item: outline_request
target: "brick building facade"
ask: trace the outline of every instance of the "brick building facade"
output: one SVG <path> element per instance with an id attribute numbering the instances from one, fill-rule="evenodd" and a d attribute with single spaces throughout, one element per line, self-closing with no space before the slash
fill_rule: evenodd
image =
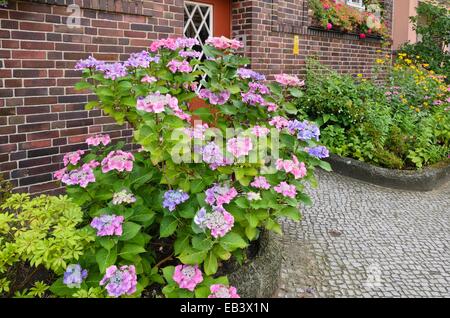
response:
<path id="1" fill-rule="evenodd" d="M 117 125 L 98 110 L 84 111 L 84 104 L 92 97 L 74 90 L 73 85 L 80 79 L 80 73 L 73 70 L 75 62 L 92 54 L 97 59 L 112 61 L 127 59 L 130 53 L 146 49 L 154 39 L 170 36 L 190 35 L 193 31 L 203 35 L 209 30 L 204 25 L 211 22 L 211 34 L 237 37 L 245 42 L 244 53 L 252 59 L 252 68 L 268 75 L 283 72 L 301 75 L 304 70 L 305 59 L 312 55 L 318 56 L 321 61 L 343 72 L 369 74 L 376 56 L 375 52 L 381 48 L 381 40 L 372 38 L 360 39 L 355 35 L 323 31 L 311 28 L 311 20 L 306 0 L 201 0 L 195 1 L 173 0 L 50 0 L 14 1 L 10 0 L 7 8 L 0 9 L 0 171 L 7 179 L 11 180 L 18 191 L 39 192 L 55 191 L 59 185 L 53 180 L 52 173 L 61 167 L 62 153 L 86 147 L 83 142 L 88 135 L 101 132 L 109 133 L 114 139 L 130 142 L 132 131 L 127 127 Z M 230 32 L 223 31 L 223 23 L 213 26 L 212 18 L 220 13 L 220 19 L 230 18 Z M 390 27 L 392 14 L 392 0 L 385 0 L 386 16 Z M 207 23 L 194 30 L 188 24 L 197 24 L 196 14 L 201 15 Z M 220 4 L 222 12 L 207 13 L 210 2 Z M 293 54 L 296 40 L 299 48 L 298 54 Z M 79 15 L 80 21 L 72 20 Z M 73 28 L 72 22 L 80 24 Z"/>

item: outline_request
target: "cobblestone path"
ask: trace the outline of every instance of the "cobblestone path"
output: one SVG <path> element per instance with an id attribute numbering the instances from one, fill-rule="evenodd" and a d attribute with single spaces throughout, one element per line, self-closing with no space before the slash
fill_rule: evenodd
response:
<path id="1" fill-rule="evenodd" d="M 314 201 L 314 205 L 303 210 L 303 220 L 299 223 L 284 221 L 284 244 L 282 274 L 282 282 L 278 293 L 280 297 L 450 297 L 450 183 L 435 192 L 412 192 L 382 188 L 335 174 L 318 171 L 320 188 L 310 191 Z"/>

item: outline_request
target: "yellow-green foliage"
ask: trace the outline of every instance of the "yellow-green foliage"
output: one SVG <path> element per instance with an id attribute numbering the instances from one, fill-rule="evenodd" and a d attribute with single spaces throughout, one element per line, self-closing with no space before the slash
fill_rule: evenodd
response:
<path id="1" fill-rule="evenodd" d="M 32 199 L 28 194 L 14 194 L 0 206 L 0 292 L 9 292 L 11 287 L 15 291 L 18 267 L 37 267 L 41 265 L 46 269 L 59 274 L 63 273 L 67 265 L 76 260 L 81 256 L 87 244 L 95 239 L 92 232 L 87 228 L 80 229 L 79 226 L 83 220 L 83 211 L 66 196 L 40 196 Z"/>

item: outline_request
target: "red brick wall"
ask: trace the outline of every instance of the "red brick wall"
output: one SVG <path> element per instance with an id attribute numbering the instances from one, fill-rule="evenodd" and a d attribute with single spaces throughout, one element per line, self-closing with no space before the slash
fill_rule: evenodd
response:
<path id="1" fill-rule="evenodd" d="M 9 0 L 9 7 L 0 11 L 0 172 L 12 181 L 17 191 L 40 192 L 63 190 L 52 179 L 52 173 L 61 167 L 61 160 L 64 153 L 86 147 L 83 142 L 88 135 L 101 132 L 108 133 L 116 140 L 131 141 L 132 130 L 117 125 L 98 110 L 84 111 L 84 104 L 93 97 L 74 91 L 73 86 L 79 79 L 80 73 L 73 70 L 75 62 L 90 55 L 103 60 L 125 60 L 129 54 L 147 48 L 152 40 L 170 35 L 182 36 L 184 19 L 183 0 L 37 0 L 16 2 Z M 246 41 L 245 53 L 252 59 L 252 68 L 267 74 L 284 72 L 303 74 L 306 56 L 317 55 L 324 62 L 343 72 L 370 73 L 376 50 L 380 48 L 380 40 L 360 40 L 354 36 L 340 35 L 332 38 L 329 32 L 320 32 L 316 34 L 308 28 L 310 22 L 306 0 L 233 0 L 233 33 Z M 81 28 L 69 28 L 66 24 L 68 14 L 66 4 L 77 3 L 81 8 Z M 293 35 L 298 35 L 300 39 L 300 55 L 293 55 Z M 387 0 L 388 15 L 392 14 L 392 0 Z"/>
<path id="2" fill-rule="evenodd" d="M 311 14 L 308 10 L 307 0 L 273 0 L 269 1 L 255 0 L 233 0 L 233 35 L 238 36 L 244 36 L 247 40 L 246 54 L 252 59 L 252 69 L 269 74 L 274 74 L 282 72 L 297 74 L 303 74 L 305 70 L 305 61 L 308 56 L 317 56 L 321 62 L 341 72 L 370 74 L 375 59 L 381 55 L 375 51 L 381 49 L 381 40 L 368 38 L 363 40 L 354 35 L 340 34 L 324 31 L 316 31 L 309 28 L 312 24 Z M 392 0 L 385 0 L 386 14 L 389 28 L 391 27 L 392 15 Z M 294 41 L 294 35 L 299 36 L 299 45 L 300 51 L 299 55 L 293 55 Z M 388 49 L 383 52 L 390 54 L 392 50 Z"/>
<path id="3" fill-rule="evenodd" d="M 75 1 L 83 7 L 81 11 L 81 28 L 70 28 L 66 24 L 67 16 L 72 13 L 66 11 L 66 6 L 24 2 L 16 2 L 9 0 L 8 9 L 0 9 L 0 170 L 7 179 L 11 179 L 17 191 L 41 192 L 56 188 L 57 184 L 52 179 L 52 173 L 60 167 L 63 153 L 86 147 L 83 143 L 87 135 L 101 132 L 108 133 L 116 140 L 131 141 L 131 130 L 117 125 L 110 118 L 102 116 L 99 110 L 84 111 L 84 105 L 91 97 L 74 90 L 73 85 L 80 79 L 80 73 L 73 70 L 76 60 L 87 57 L 92 53 L 94 57 L 104 60 L 125 60 L 129 53 L 146 49 L 153 39 L 175 34 L 181 35 L 184 15 L 181 0 L 145 1 L 132 8 L 126 8 L 120 5 L 121 1 Z M 53 3 L 70 3 L 74 1 L 53 0 Z M 134 12 L 139 14 L 127 14 L 123 12 Z M 108 7 L 108 3 L 117 5 Z"/>

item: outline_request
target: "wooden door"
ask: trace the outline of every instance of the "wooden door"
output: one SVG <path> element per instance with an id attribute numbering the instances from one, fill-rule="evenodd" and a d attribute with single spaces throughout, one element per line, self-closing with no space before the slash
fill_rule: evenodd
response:
<path id="1" fill-rule="evenodd" d="M 231 0 L 198 0 L 194 1 L 184 1 L 184 37 L 195 38 L 203 45 L 209 37 L 217 37 L 224 36 L 231 39 Z M 190 108 L 192 111 L 201 107 L 205 107 L 205 103 L 199 99 L 195 99 L 190 104 Z M 196 48 L 200 50 L 202 48 Z"/>

